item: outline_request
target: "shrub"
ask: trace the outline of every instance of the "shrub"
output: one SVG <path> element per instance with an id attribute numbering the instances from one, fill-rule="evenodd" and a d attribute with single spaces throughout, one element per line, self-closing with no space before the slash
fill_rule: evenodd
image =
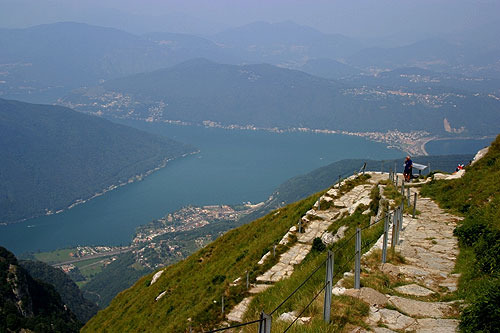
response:
<path id="1" fill-rule="evenodd" d="M 312 248 L 313 251 L 321 252 L 325 250 L 326 248 L 326 247 L 323 243 L 321 239 L 322 238 L 317 237 L 315 239 L 314 237 Z"/>
<path id="2" fill-rule="evenodd" d="M 460 329 L 463 332 L 497 332 L 500 327 L 500 307 L 497 305 L 500 304 L 500 282 L 498 279 L 494 280 L 490 280 L 486 279 L 481 285 L 481 289 L 477 292 L 475 297 L 468 307 L 464 309 L 461 316 Z"/>
<path id="3" fill-rule="evenodd" d="M 476 263 L 478 270 L 486 274 L 496 274 L 500 273 L 500 232 L 497 230 L 488 230 L 489 232 L 485 233 L 475 245 L 474 250 L 476 257 Z"/>
<path id="4" fill-rule="evenodd" d="M 458 238 L 462 245 L 471 246 L 479 240 L 485 231 L 487 227 L 486 225 L 479 223 L 467 223 L 467 220 L 465 223 L 457 227 L 454 231 L 454 235 Z"/>

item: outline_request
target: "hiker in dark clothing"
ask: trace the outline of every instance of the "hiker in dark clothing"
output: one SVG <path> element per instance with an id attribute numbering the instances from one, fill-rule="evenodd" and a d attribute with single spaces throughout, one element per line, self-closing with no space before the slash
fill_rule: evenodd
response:
<path id="1" fill-rule="evenodd" d="M 412 168 L 413 164 L 411 158 L 410 160 L 410 156 L 407 156 L 405 160 L 404 177 L 405 181 L 408 182 L 411 180 L 412 176 Z"/>

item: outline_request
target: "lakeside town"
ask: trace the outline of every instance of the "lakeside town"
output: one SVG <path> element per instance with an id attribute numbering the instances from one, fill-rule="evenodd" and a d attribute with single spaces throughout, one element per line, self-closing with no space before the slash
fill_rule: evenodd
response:
<path id="1" fill-rule="evenodd" d="M 326 134 L 338 134 L 362 137 L 372 141 L 384 143 L 390 148 L 396 148 L 413 155 L 428 155 L 425 149 L 425 143 L 437 138 L 426 131 L 416 130 L 405 132 L 397 130 L 389 130 L 385 132 L 364 132 L 302 127 L 281 128 L 277 127 L 260 127 L 250 124 L 223 124 L 217 121 L 209 120 L 199 122 L 190 122 L 173 119 L 165 119 L 164 110 L 166 105 L 163 101 L 151 102 L 143 107 L 147 109 L 146 116 L 142 117 L 132 111 L 123 116 L 123 110 L 133 109 L 134 101 L 133 97 L 119 92 L 109 91 L 100 91 L 90 98 L 93 104 L 83 103 L 74 103 L 67 99 L 59 99 L 58 103 L 74 109 L 85 107 L 86 111 L 101 117 L 104 113 L 115 117 L 152 122 L 160 122 L 183 126 L 202 126 L 208 128 L 217 128 L 231 130 L 265 131 L 275 133 L 281 133 L 300 132 Z M 383 90 L 365 87 L 360 88 L 344 89 L 342 93 L 346 95 L 362 96 L 367 99 L 379 99 L 390 95 L 398 96 L 408 100 L 404 103 L 411 105 L 422 104 L 431 108 L 439 108 L 446 104 L 453 104 L 455 98 L 464 99 L 463 95 L 451 93 L 427 94 L 408 92 L 397 90 Z"/>
<path id="2" fill-rule="evenodd" d="M 145 268 L 154 269 L 173 263 L 184 258 L 195 250 L 201 248 L 215 239 L 220 233 L 210 232 L 188 240 L 181 237 L 166 237 L 170 234 L 192 231 L 216 222 L 223 223 L 235 221 L 261 207 L 265 203 L 252 204 L 248 202 L 238 206 L 221 205 L 191 206 L 184 207 L 159 219 L 138 227 L 130 245 L 124 246 L 78 246 L 72 249 L 64 256 L 55 262 L 51 262 L 53 266 L 58 267 L 68 274 L 79 273 L 78 266 L 83 262 L 88 262 L 84 267 L 97 265 L 103 268 L 115 261 L 123 253 L 131 252 L 134 257 L 135 262 Z"/>
<path id="3" fill-rule="evenodd" d="M 218 205 L 209 205 L 200 207 L 194 206 L 188 206 L 142 226 L 138 227 L 135 235 L 131 244 L 137 248 L 132 252 L 135 256 L 135 261 L 143 267 L 154 269 L 170 264 L 182 259 L 197 249 L 201 248 L 212 241 L 219 236 L 219 233 L 208 232 L 196 237 L 188 237 L 178 236 L 178 233 L 187 232 L 204 227 L 212 223 L 224 223 L 236 221 L 243 216 L 252 212 L 263 205 L 265 203 L 252 204 L 248 202 L 240 206 Z"/>
<path id="4" fill-rule="evenodd" d="M 235 221 L 242 216 L 247 214 L 264 204 L 261 203 L 254 205 L 247 203 L 237 209 L 228 205 L 210 205 L 201 207 L 191 206 L 184 207 L 177 211 L 169 214 L 164 217 L 137 228 L 137 232 L 132 241 L 132 244 L 140 244 L 151 241 L 155 238 L 166 233 L 172 233 L 182 231 L 187 231 L 202 227 L 216 221 Z"/>

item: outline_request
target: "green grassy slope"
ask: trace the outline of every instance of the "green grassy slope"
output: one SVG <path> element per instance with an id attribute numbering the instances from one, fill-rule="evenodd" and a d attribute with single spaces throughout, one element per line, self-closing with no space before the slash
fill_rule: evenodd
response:
<path id="1" fill-rule="evenodd" d="M 239 302 L 244 296 L 243 286 L 232 287 L 228 286 L 233 280 L 244 275 L 249 269 L 251 280 L 269 268 L 272 262 L 262 266 L 256 265 L 259 260 L 286 232 L 310 208 L 321 194 L 317 193 L 304 200 L 287 206 L 253 222 L 228 232 L 209 245 L 195 253 L 185 260 L 167 268 L 159 280 L 151 286 L 148 286 L 152 278 L 152 274 L 142 278 L 131 288 L 119 294 L 106 309 L 101 311 L 83 327 L 83 332 L 105 331 L 150 331 L 183 332 L 190 324 L 198 329 L 202 326 L 207 329 L 221 320 L 220 301 L 224 294 L 226 307 L 230 308 Z M 158 301 L 154 299 L 163 291 L 167 291 L 166 295 Z M 279 247 L 277 253 L 287 250 Z"/>
<path id="2" fill-rule="evenodd" d="M 500 325 L 500 310 L 498 306 L 500 301 L 500 157 L 500 137 L 499 135 L 490 147 L 488 154 L 468 169 L 463 178 L 451 181 L 434 181 L 423 187 L 422 194 L 431 197 L 439 202 L 442 207 L 447 208 L 465 217 L 462 223 L 456 228 L 455 233 L 459 237 L 460 249 L 456 270 L 462 275 L 459 284 L 459 294 L 465 299 L 467 306 L 462 313 L 460 328 L 462 332 L 497 332 Z"/>

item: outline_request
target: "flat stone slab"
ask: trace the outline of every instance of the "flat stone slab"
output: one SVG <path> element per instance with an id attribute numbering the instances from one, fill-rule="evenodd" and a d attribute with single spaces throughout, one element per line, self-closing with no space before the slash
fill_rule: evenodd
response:
<path id="1" fill-rule="evenodd" d="M 343 292 L 343 294 L 360 299 L 372 306 L 385 306 L 388 302 L 388 298 L 383 294 L 371 288 L 363 287 L 359 289 L 348 289 Z"/>
<path id="2" fill-rule="evenodd" d="M 281 280 L 292 275 L 294 269 L 293 266 L 301 263 L 302 261 L 311 249 L 312 245 L 308 244 L 297 243 L 288 250 L 288 251 L 281 255 L 280 260 L 277 264 L 272 267 L 262 275 L 255 279 L 260 282 L 276 282 Z"/>
<path id="3" fill-rule="evenodd" d="M 265 261 L 271 254 L 271 252 L 269 251 L 259 260 L 258 264 L 261 265 L 262 265 Z"/>
<path id="4" fill-rule="evenodd" d="M 313 221 L 312 221 L 307 225 L 305 233 L 299 234 L 298 237 L 298 241 L 302 243 L 305 243 L 312 244 L 313 240 L 317 237 L 321 237 L 323 233 L 327 230 L 331 223 L 332 222 L 315 220 Z"/>
<path id="5" fill-rule="evenodd" d="M 408 327 L 416 323 L 416 320 L 401 313 L 397 311 L 383 308 L 384 309 L 379 309 L 375 307 L 371 306 L 368 319 L 368 324 L 372 325 L 376 325 L 379 323 L 386 325 L 389 329 L 396 330 L 404 330 Z"/>
<path id="6" fill-rule="evenodd" d="M 262 292 L 271 287 L 273 285 L 265 284 L 258 284 L 250 288 L 248 292 L 252 294 L 257 294 Z"/>
<path id="7" fill-rule="evenodd" d="M 360 199 L 355 201 L 354 203 L 350 205 L 348 210 L 349 214 L 351 214 L 361 205 L 369 206 L 372 200 L 367 196 L 365 196 Z M 367 195 L 371 194 L 368 192 L 364 194 Z"/>
<path id="8" fill-rule="evenodd" d="M 441 173 L 438 173 L 434 174 L 434 179 L 439 180 L 449 180 L 461 178 L 465 172 L 464 168 L 463 170 L 459 170 L 459 171 L 449 175 Z"/>
<path id="9" fill-rule="evenodd" d="M 457 288 L 458 290 L 457 283 L 456 281 L 451 282 L 445 281 L 444 282 L 439 284 L 440 287 L 447 288 L 449 292 L 453 292 L 457 290 Z"/>
<path id="10" fill-rule="evenodd" d="M 343 201 L 339 200 L 335 200 L 337 201 L 334 201 L 334 206 L 339 207 L 346 207 L 346 205 Z"/>
<path id="11" fill-rule="evenodd" d="M 433 291 L 415 284 L 408 284 L 410 285 L 406 285 L 395 288 L 395 290 L 403 294 L 415 296 L 423 296 L 423 297 L 431 295 L 435 293 Z"/>
<path id="12" fill-rule="evenodd" d="M 372 331 L 376 333 L 398 333 L 394 331 L 387 328 L 381 327 L 371 327 Z"/>
<path id="13" fill-rule="evenodd" d="M 293 312 L 289 312 L 281 314 L 278 318 L 278 320 L 283 321 L 289 323 L 293 322 L 296 318 L 297 320 L 296 323 L 299 324 L 305 324 L 311 321 L 311 317 L 301 317 L 297 319 L 297 318 L 295 311 L 291 311 Z"/>
<path id="14" fill-rule="evenodd" d="M 414 300 L 396 296 L 389 296 L 389 302 L 396 307 L 405 313 L 413 317 L 417 317 L 440 318 L 447 317 L 455 312 L 453 308 L 450 304 L 442 302 L 426 302 Z"/>
<path id="15" fill-rule="evenodd" d="M 332 189 L 328 190 L 326 194 L 330 196 L 331 197 L 335 197 L 339 194 L 338 189 Z"/>
<path id="16" fill-rule="evenodd" d="M 253 296 L 251 296 L 244 299 L 231 310 L 227 316 L 228 321 L 239 322 L 243 322 L 243 318 L 246 311 L 247 310 L 250 303 L 253 298 Z"/>
<path id="17" fill-rule="evenodd" d="M 364 329 L 365 328 L 359 327 L 353 327 L 355 328 L 351 328 L 348 332 L 349 333 L 371 333 L 372 331 Z"/>
<path id="18" fill-rule="evenodd" d="M 331 245 L 337 242 L 341 239 L 345 237 L 345 231 L 349 228 L 345 225 L 340 227 L 337 231 L 335 235 L 331 235 L 333 234 L 327 232 L 325 233 L 321 236 L 322 242 L 326 245 Z"/>
<path id="19" fill-rule="evenodd" d="M 401 274 L 400 268 L 397 266 L 390 263 L 384 263 L 386 264 L 381 264 L 380 269 L 383 273 L 394 276 Z"/>
<path id="20" fill-rule="evenodd" d="M 425 318 L 417 319 L 415 324 L 409 327 L 408 330 L 415 331 L 421 333 L 453 333 L 458 332 L 459 321 L 455 319 L 443 319 Z"/>

